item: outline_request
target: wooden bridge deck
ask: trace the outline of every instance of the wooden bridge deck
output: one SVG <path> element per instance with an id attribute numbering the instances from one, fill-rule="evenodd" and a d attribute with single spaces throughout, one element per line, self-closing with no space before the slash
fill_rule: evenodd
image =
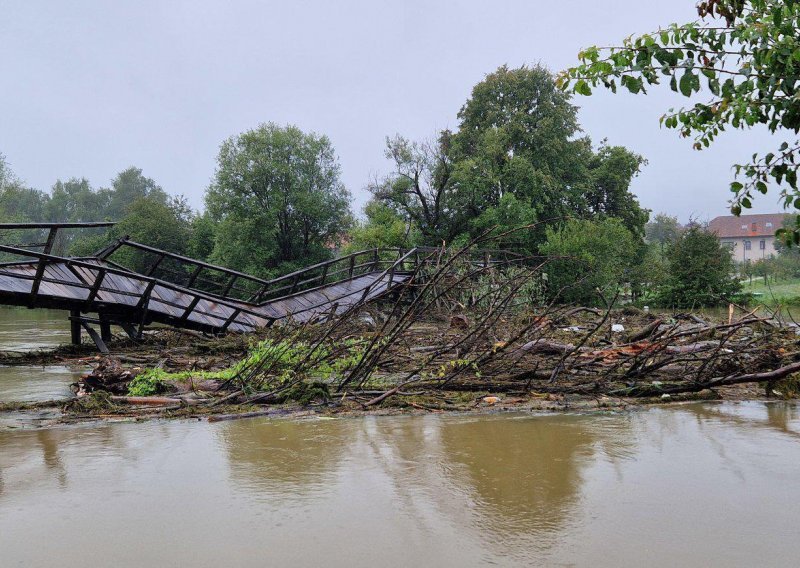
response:
<path id="1" fill-rule="evenodd" d="M 216 298 L 198 291 L 117 269 L 105 261 L 94 259 L 85 259 L 78 261 L 63 260 L 46 263 L 38 280 L 38 289 L 34 290 L 39 262 L 0 265 L 0 303 L 28 306 L 33 302 L 36 306 L 105 314 L 116 320 L 125 319 L 135 323 L 159 323 L 214 333 L 229 331 L 246 332 L 270 325 L 275 321 L 289 318 L 302 322 L 330 313 L 342 313 L 362 303 L 368 302 L 407 282 L 411 276 L 407 272 L 390 274 L 374 271 L 257 304 L 226 298 Z"/>
<path id="2" fill-rule="evenodd" d="M 0 244 L 0 253 L 14 261 L 0 263 L 0 304 L 69 310 L 71 314 L 73 343 L 79 343 L 82 325 L 102 351 L 110 334 L 110 324 L 121 325 L 132 337 L 140 336 L 146 324 L 157 323 L 209 333 L 248 332 L 288 319 L 305 322 L 347 312 L 409 283 L 429 257 L 442 253 L 439 249 L 374 249 L 357 252 L 310 266 L 278 278 L 267 280 L 151 247 L 121 238 L 90 258 L 70 258 L 52 254 L 58 230 L 110 226 L 114 223 L 23 224 L 0 224 L 0 230 L 43 231 L 47 241 L 41 244 L 12 246 Z M 137 258 L 137 266 L 148 266 L 136 272 L 116 262 L 120 259 Z M 494 252 L 481 250 L 483 258 L 477 261 L 487 267 Z M 102 337 L 97 335 L 90 324 L 100 324 Z M 509 253 L 495 250 L 507 261 Z M 81 314 L 98 314 L 96 319 Z M 40 253 L 31 248 L 43 248 Z"/>

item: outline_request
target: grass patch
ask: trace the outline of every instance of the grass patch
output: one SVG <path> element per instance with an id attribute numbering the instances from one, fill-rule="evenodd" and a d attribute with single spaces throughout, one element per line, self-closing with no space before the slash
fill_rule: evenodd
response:
<path id="1" fill-rule="evenodd" d="M 743 291 L 754 295 L 755 301 L 769 305 L 778 303 L 787 304 L 800 305 L 800 279 L 792 279 L 775 281 L 771 280 L 766 285 L 763 278 L 754 278 L 751 284 L 749 281 L 743 284 Z"/>

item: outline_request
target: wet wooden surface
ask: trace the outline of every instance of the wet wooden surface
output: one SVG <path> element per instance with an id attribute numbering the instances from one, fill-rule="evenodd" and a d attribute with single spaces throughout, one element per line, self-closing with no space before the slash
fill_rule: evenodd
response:
<path id="1" fill-rule="evenodd" d="M 342 313 L 408 282 L 410 275 L 401 273 L 395 274 L 390 278 L 386 272 L 374 272 L 258 304 L 227 298 L 216 299 L 190 289 L 166 282 L 156 282 L 132 272 L 122 274 L 103 271 L 104 261 L 89 260 L 97 269 L 58 262 L 46 263 L 38 288 L 33 294 L 38 262 L 22 263 L 0 267 L 0 302 L 20 304 L 26 302 L 32 307 L 43 305 L 65 309 L 78 309 L 85 312 L 108 311 L 141 315 L 149 321 L 202 330 L 226 330 L 236 332 L 245 332 L 269 325 L 271 321 L 290 318 L 302 322 L 333 312 Z"/>

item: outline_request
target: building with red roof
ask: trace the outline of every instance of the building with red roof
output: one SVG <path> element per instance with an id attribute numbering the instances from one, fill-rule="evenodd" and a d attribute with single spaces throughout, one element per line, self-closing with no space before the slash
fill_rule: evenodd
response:
<path id="1" fill-rule="evenodd" d="M 777 252 L 775 245 L 775 233 L 782 225 L 784 221 L 790 215 L 778 213 L 774 214 L 759 214 L 735 216 L 720 216 L 713 219 L 709 224 L 709 230 L 717 235 L 723 245 L 729 247 L 735 261 L 739 262 L 752 261 L 775 256 Z"/>

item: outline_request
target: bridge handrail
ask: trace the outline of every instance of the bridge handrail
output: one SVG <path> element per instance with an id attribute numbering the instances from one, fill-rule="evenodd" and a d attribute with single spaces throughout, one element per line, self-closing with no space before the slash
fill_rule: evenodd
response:
<path id="1" fill-rule="evenodd" d="M 125 236 L 98 253 L 99 258 L 111 262 L 110 256 L 119 249 L 126 246 L 159 256 L 144 276 L 152 276 L 165 257 L 196 267 L 189 279 L 189 283 L 173 282 L 183 288 L 195 290 L 194 283 L 201 282 L 224 288 L 222 292 L 203 290 L 206 294 L 223 299 L 231 299 L 230 292 L 234 291 L 247 294 L 246 299 L 236 300 L 259 306 L 266 301 L 290 296 L 299 291 L 309 291 L 325 284 L 351 279 L 366 269 L 375 270 L 393 262 L 393 259 L 384 259 L 387 254 L 404 256 L 403 263 L 407 262 L 411 257 L 420 253 L 435 253 L 447 250 L 441 247 L 420 246 L 409 249 L 394 247 L 364 249 L 311 265 L 272 279 L 266 279 L 163 250 L 131 240 Z M 485 264 L 491 262 L 494 255 L 501 256 L 506 262 L 523 259 L 523 255 L 505 250 L 481 249 L 475 252 L 481 255 L 483 259 L 473 262 Z M 230 276 L 227 285 L 200 277 L 200 273 L 205 269 Z M 239 279 L 259 285 L 256 291 L 248 290 L 234 285 Z M 184 276 L 179 272 L 162 267 L 162 271 L 174 276 Z M 371 259 L 359 263 L 360 258 Z M 345 278 L 338 278 L 345 274 Z"/>
<path id="2" fill-rule="evenodd" d="M 365 286 L 352 291 L 340 297 L 338 300 L 361 293 L 362 295 L 361 299 L 349 309 L 354 309 L 362 305 L 374 287 L 382 283 L 386 276 L 390 275 L 387 288 L 391 286 L 392 282 L 392 276 L 397 266 L 402 266 L 412 255 L 416 255 L 419 252 L 417 248 L 413 248 L 394 261 L 391 265 L 375 277 Z M 308 293 L 326 287 L 323 285 L 300 291 L 284 296 L 271 299 L 260 305 L 265 305 Z M 330 301 L 324 301 L 317 304 L 304 308 L 293 313 L 294 315 L 319 308 L 324 306 L 330 304 Z M 391 250 L 400 251 L 404 249 L 388 249 Z M 359 251 L 362 252 L 372 252 L 370 251 Z"/>
<path id="3" fill-rule="evenodd" d="M 36 252 L 5 245 L 0 245 L 0 251 L 37 258 L 41 263 L 62 263 L 69 267 L 75 266 L 92 270 L 101 270 L 105 272 L 143 281 L 150 285 L 158 285 L 176 292 L 183 293 L 187 292 L 203 300 L 209 301 L 232 309 L 236 312 L 241 313 L 269 321 L 274 321 L 275 318 L 253 310 L 240 303 L 222 299 L 196 290 L 191 290 L 173 283 L 140 274 L 132 271 L 75 259 L 48 254 Z M 84 283 L 80 277 L 81 283 L 62 281 L 53 281 L 61 284 L 90 290 L 94 287 Z M 14 273 L 15 278 L 28 279 L 36 281 L 37 277 Z M 136 297 L 144 297 L 143 292 Z M 121 293 L 116 290 L 108 290 L 117 293 Z M 44 276 L 39 276 L 40 281 Z"/>

